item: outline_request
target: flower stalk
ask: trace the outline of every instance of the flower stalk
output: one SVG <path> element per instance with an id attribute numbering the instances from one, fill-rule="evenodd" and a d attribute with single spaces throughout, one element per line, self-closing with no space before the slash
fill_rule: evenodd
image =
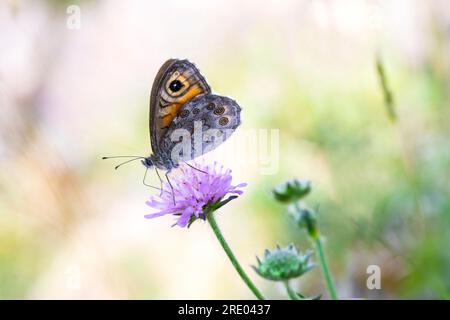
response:
<path id="1" fill-rule="evenodd" d="M 301 300 L 297 293 L 293 290 L 288 280 L 283 282 L 286 289 L 287 293 L 291 300 Z"/>
<path id="2" fill-rule="evenodd" d="M 302 199 L 311 192 L 311 182 L 294 179 L 277 186 L 273 191 L 274 196 L 279 202 L 289 204 L 288 208 L 290 213 L 298 227 L 305 230 L 314 244 L 319 257 L 319 261 L 322 271 L 331 299 L 337 300 L 338 296 L 325 254 L 322 240 L 319 229 L 315 211 L 308 208 L 304 203 Z M 285 283 L 286 288 L 290 297 L 288 283 Z"/>
<path id="3" fill-rule="evenodd" d="M 316 247 L 316 251 L 318 254 L 319 258 L 319 262 L 321 266 L 322 272 L 324 276 L 328 289 L 330 296 L 333 300 L 337 300 L 338 298 L 337 292 L 334 283 L 331 273 L 329 269 L 322 242 L 322 241 L 319 235 L 316 239 L 313 239 Z"/>
<path id="4" fill-rule="evenodd" d="M 298 224 L 304 226 L 309 236 L 314 243 L 317 252 L 319 257 L 319 261 L 322 271 L 330 296 L 333 300 L 337 300 L 338 298 L 337 292 L 334 283 L 328 264 L 325 254 L 322 240 L 315 215 L 313 211 L 301 205 L 299 201 L 295 202 L 295 207 L 296 219 Z"/>
<path id="5" fill-rule="evenodd" d="M 243 269 L 229 246 L 222 233 L 215 219 L 214 214 L 214 210 L 210 210 L 206 215 L 207 220 L 209 223 L 214 233 L 218 240 L 231 262 L 234 267 L 244 282 L 253 293 L 259 300 L 265 300 L 264 296 L 260 292 L 253 283 Z"/>

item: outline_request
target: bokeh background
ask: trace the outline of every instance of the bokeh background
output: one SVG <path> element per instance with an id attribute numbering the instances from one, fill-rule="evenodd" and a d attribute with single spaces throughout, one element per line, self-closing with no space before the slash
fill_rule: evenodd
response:
<path id="1" fill-rule="evenodd" d="M 141 184 L 144 168 L 136 162 L 114 172 L 114 163 L 100 160 L 104 155 L 149 154 L 148 103 L 151 84 L 160 65 L 169 57 L 188 58 L 199 66 L 215 92 L 234 97 L 243 107 L 243 125 L 228 142 L 206 157 L 206 161 L 218 160 L 234 170 L 234 181 L 249 183 L 245 194 L 222 209 L 217 219 L 236 254 L 260 289 L 270 298 L 279 299 L 286 297 L 281 286 L 257 277 L 250 266 L 264 249 L 295 242 L 303 251 L 311 246 L 305 234 L 294 227 L 284 207 L 275 202 L 270 193 L 274 185 L 293 177 L 313 180 L 314 190 L 307 203 L 319 209 L 319 220 L 337 287 L 342 298 L 397 299 L 417 298 L 450 299 L 450 10 L 448 1 L 395 0 L 391 1 L 293 1 L 110 1 L 42 1 L 0 0 L 0 299 L 20 298 L 203 299 L 254 298 L 230 265 L 207 223 L 196 223 L 189 229 L 171 228 L 173 217 L 146 220 L 142 217 L 151 211 L 144 203 L 153 191 Z M 258 164 L 237 152 L 223 160 L 219 152 L 250 130 L 279 129 L 279 164 L 275 174 L 263 175 Z M 294 284 L 303 294 L 327 294 L 318 268 Z M 377 58 L 381 61 L 394 102 L 395 118 L 390 113 L 376 68 Z M 368 290 L 366 267 L 378 264 L 382 273 L 382 290 Z M 81 11 L 81 29 L 67 28 L 68 6 L 77 4 Z"/>

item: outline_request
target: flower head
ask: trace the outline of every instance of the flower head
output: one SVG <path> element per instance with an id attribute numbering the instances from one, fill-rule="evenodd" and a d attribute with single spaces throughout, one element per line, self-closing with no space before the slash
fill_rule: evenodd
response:
<path id="1" fill-rule="evenodd" d="M 265 279 L 276 281 L 283 281 L 298 277 L 312 269 L 315 265 L 309 261 L 313 251 L 308 251 L 303 254 L 297 250 L 297 248 L 292 244 L 285 248 L 281 248 L 277 246 L 276 250 L 270 251 L 266 249 L 263 262 L 257 257 L 258 266 L 252 266 L 256 272 Z"/>
<path id="2" fill-rule="evenodd" d="M 181 171 L 180 175 L 170 177 L 170 183 L 164 183 L 162 195 L 158 196 L 153 196 L 145 203 L 151 207 L 160 211 L 146 215 L 145 218 L 153 218 L 169 214 L 179 216 L 176 225 L 183 227 L 189 226 L 194 221 L 198 218 L 205 219 L 208 211 L 217 209 L 244 192 L 239 189 L 247 185 L 242 183 L 235 186 L 231 185 L 232 179 L 231 170 L 223 168 L 215 163 L 212 165 L 201 165 L 197 163 L 193 167 L 185 165 L 180 167 Z M 227 194 L 234 195 L 224 199 Z"/>
<path id="3" fill-rule="evenodd" d="M 309 208 L 302 202 L 297 202 L 289 205 L 289 211 L 295 222 L 298 227 L 307 231 L 309 235 L 312 239 L 317 239 L 320 235 L 315 211 Z"/>
<path id="4" fill-rule="evenodd" d="M 311 190 L 311 182 L 306 180 L 291 179 L 293 180 L 288 181 L 277 186 L 273 190 L 274 197 L 279 201 L 286 203 L 291 203 L 299 200 L 306 196 Z"/>

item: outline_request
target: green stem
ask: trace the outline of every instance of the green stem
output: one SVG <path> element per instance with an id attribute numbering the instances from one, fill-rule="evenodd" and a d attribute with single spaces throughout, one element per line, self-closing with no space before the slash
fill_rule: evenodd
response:
<path id="1" fill-rule="evenodd" d="M 387 109 L 387 111 L 389 118 L 394 123 L 397 119 L 396 111 L 394 105 L 394 101 L 393 96 L 388 84 L 387 77 L 384 66 L 382 59 L 381 61 L 381 56 L 378 55 L 376 58 L 376 68 L 380 83 L 381 88 L 384 98 L 385 105 Z"/>
<path id="2" fill-rule="evenodd" d="M 214 213 L 215 212 L 211 211 L 207 213 L 207 219 L 212 228 L 213 231 L 222 247 L 236 270 L 242 279 L 249 288 L 259 300 L 265 300 L 264 296 L 260 292 L 253 283 L 242 268 L 232 251 L 222 234 L 222 233 L 214 217 Z"/>
<path id="3" fill-rule="evenodd" d="M 329 269 L 325 255 L 323 245 L 319 235 L 314 240 L 319 257 L 320 263 L 322 270 L 330 295 L 333 300 L 337 300 L 338 298 L 337 292 Z"/>
<path id="4" fill-rule="evenodd" d="M 290 285 L 289 281 L 284 281 L 284 284 L 289 297 L 292 299 L 290 300 L 300 300 L 299 296 L 297 294 L 292 288 Z"/>

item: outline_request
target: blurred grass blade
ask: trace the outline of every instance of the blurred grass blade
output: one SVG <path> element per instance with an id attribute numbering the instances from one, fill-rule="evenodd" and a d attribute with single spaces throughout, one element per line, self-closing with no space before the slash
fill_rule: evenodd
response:
<path id="1" fill-rule="evenodd" d="M 387 79 L 385 68 L 382 60 L 380 56 L 381 55 L 377 55 L 376 60 L 376 68 L 379 79 L 382 92 L 383 92 L 384 100 L 389 119 L 394 122 L 397 120 L 397 116 L 394 105 L 394 101 L 393 96 L 388 84 Z"/>

